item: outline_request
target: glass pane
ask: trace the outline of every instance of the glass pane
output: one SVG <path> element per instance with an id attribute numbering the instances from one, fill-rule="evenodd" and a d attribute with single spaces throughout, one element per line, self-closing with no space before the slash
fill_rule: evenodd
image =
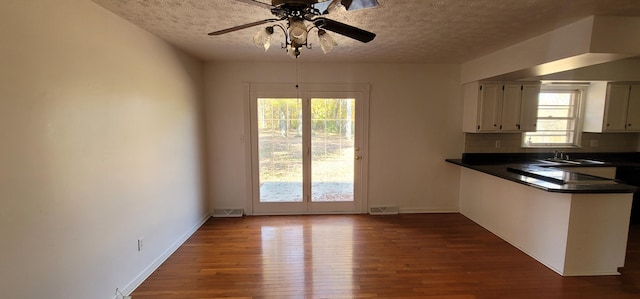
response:
<path id="1" fill-rule="evenodd" d="M 569 107 L 560 107 L 556 106 L 552 107 L 544 106 L 540 106 L 538 110 L 538 117 L 541 118 L 562 117 L 566 118 L 567 117 L 572 117 L 573 115 L 572 109 Z"/>
<path id="2" fill-rule="evenodd" d="M 574 135 L 575 135 L 573 131 L 557 130 L 554 131 L 550 130 L 548 131 L 540 131 L 532 133 L 533 132 L 527 133 L 526 138 L 526 143 L 530 145 L 551 144 L 555 144 L 568 145 L 572 144 L 574 139 Z"/>
<path id="3" fill-rule="evenodd" d="M 573 130 L 574 121 L 570 119 L 538 119 L 537 125 L 538 131 L 562 131 Z"/>
<path id="4" fill-rule="evenodd" d="M 547 133 L 539 135 L 538 134 L 534 135 L 533 134 L 527 135 L 527 143 L 532 145 L 541 144 L 572 144 L 573 137 L 573 133 L 570 132 L 565 134 L 564 135 L 562 131 L 560 134 L 552 134 L 548 132 Z"/>
<path id="5" fill-rule="evenodd" d="M 553 106 L 557 105 L 568 106 L 573 105 L 573 92 L 560 93 L 562 92 L 546 93 L 543 92 L 539 94 L 539 105 L 549 105 Z"/>
<path id="6" fill-rule="evenodd" d="M 354 164 L 355 110 L 355 99 L 311 99 L 311 147 L 312 151 L 311 170 L 312 185 L 311 190 L 311 201 L 354 201 Z"/>
<path id="7" fill-rule="evenodd" d="M 302 142 L 301 129 L 302 103 L 300 99 L 276 99 L 260 98 L 257 105 L 258 123 L 259 178 L 260 188 L 260 202 L 302 202 L 303 197 Z"/>

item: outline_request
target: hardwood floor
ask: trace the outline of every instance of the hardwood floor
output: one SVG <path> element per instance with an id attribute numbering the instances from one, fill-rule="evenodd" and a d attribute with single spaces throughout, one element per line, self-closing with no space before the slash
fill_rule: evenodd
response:
<path id="1" fill-rule="evenodd" d="M 134 299 L 153 298 L 432 298 L 458 299 L 485 298 L 640 298 L 640 225 L 631 226 L 626 263 L 619 276 L 583 277 L 562 277 L 471 221 L 459 214 L 403 214 L 391 216 L 348 215 L 247 217 L 241 218 L 212 218 L 204 225 L 132 294 Z"/>

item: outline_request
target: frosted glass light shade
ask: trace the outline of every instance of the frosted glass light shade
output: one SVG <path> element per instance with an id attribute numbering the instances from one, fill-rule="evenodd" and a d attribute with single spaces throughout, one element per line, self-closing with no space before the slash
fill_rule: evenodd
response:
<path id="1" fill-rule="evenodd" d="M 303 21 L 301 20 L 291 20 L 289 26 L 289 37 L 292 43 L 294 43 L 297 45 L 302 45 L 306 44 L 307 36 L 307 28 Z"/>
<path id="2" fill-rule="evenodd" d="M 324 30 L 323 29 L 319 29 L 318 31 L 318 35 L 320 44 L 322 51 L 326 54 L 332 51 L 335 46 L 337 46 L 337 44 L 333 38 Z"/>
<path id="3" fill-rule="evenodd" d="M 300 52 L 298 48 L 294 48 L 293 46 L 289 45 L 288 44 L 286 51 L 287 49 L 287 53 L 290 57 L 295 59 L 296 58 L 300 55 Z"/>
<path id="4" fill-rule="evenodd" d="M 273 27 L 267 27 L 263 29 L 262 29 L 257 32 L 253 38 L 254 45 L 255 45 L 260 48 L 264 48 L 265 52 L 270 48 L 273 31 Z"/>

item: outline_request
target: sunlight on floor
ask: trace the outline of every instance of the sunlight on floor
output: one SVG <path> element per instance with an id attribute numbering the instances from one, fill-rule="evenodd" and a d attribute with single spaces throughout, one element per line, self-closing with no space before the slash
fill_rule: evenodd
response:
<path id="1" fill-rule="evenodd" d="M 350 293 L 353 288 L 353 224 L 346 222 L 308 227 L 305 228 L 302 224 L 285 226 L 263 226 L 261 230 L 262 242 L 262 268 L 264 289 L 268 292 L 267 296 L 270 297 L 305 296 L 305 289 L 310 288 L 316 293 L 327 295 L 329 291 L 339 294 Z"/>

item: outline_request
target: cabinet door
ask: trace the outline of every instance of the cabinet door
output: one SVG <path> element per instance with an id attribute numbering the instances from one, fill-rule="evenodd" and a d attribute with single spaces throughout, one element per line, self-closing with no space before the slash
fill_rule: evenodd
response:
<path id="1" fill-rule="evenodd" d="M 631 85 L 630 90 L 628 104 L 628 108 L 626 120 L 626 131 L 631 131 L 640 132 L 640 85 Z"/>
<path id="2" fill-rule="evenodd" d="M 539 97 L 540 89 L 541 88 L 539 83 L 535 83 L 533 84 L 523 84 L 522 89 L 522 96 L 520 124 L 520 131 L 527 132 L 536 131 L 537 122 Z"/>
<path id="3" fill-rule="evenodd" d="M 627 108 L 629 96 L 629 85 L 618 85 L 610 84 L 608 87 L 607 92 L 603 131 L 625 131 L 626 119 L 628 109 Z"/>
<path id="4" fill-rule="evenodd" d="M 500 121 L 500 117 L 502 106 L 502 85 L 490 83 L 491 84 L 482 84 L 479 93 L 479 97 L 478 126 L 478 132 L 484 132 L 495 131 L 499 129 L 498 125 Z"/>
<path id="5" fill-rule="evenodd" d="M 499 130 L 507 132 L 510 131 L 517 132 L 520 128 L 521 100 L 521 92 L 522 84 L 505 84 L 503 88 L 502 113 L 501 121 L 499 125 Z"/>

